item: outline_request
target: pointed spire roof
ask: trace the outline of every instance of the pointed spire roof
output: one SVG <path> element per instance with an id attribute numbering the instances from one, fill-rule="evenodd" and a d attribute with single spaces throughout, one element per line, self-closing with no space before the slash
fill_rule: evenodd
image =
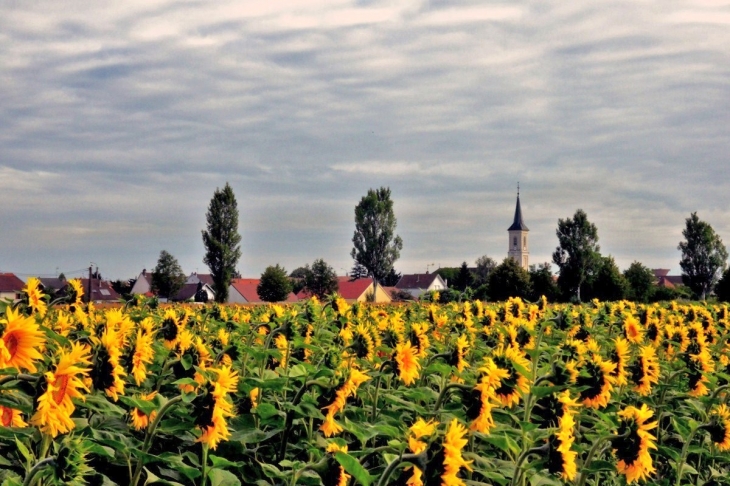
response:
<path id="1" fill-rule="evenodd" d="M 508 231 L 518 230 L 523 231 L 529 231 L 523 220 L 520 203 L 519 192 L 518 192 L 515 211 L 514 220 L 513 224 L 508 228 Z"/>

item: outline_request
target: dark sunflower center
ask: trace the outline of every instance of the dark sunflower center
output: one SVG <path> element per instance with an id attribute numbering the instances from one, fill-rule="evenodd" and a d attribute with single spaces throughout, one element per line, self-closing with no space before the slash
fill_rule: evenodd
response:
<path id="1" fill-rule="evenodd" d="M 173 318 L 166 318 L 162 324 L 161 334 L 164 340 L 169 341 L 173 341 L 177 338 L 178 332 L 178 327 L 175 322 Z"/>
<path id="2" fill-rule="evenodd" d="M 92 370 L 92 379 L 93 387 L 100 390 L 106 390 L 112 387 L 114 383 L 113 365 L 110 361 L 110 357 L 108 351 L 105 346 L 100 346 L 96 354 L 94 361 L 94 366 Z"/>
<path id="3" fill-rule="evenodd" d="M 638 426 L 635 421 L 632 419 L 621 424 L 618 433 L 619 436 L 628 435 L 614 441 L 614 446 L 617 458 L 624 461 L 624 463 L 628 466 L 632 465 L 638 458 L 641 450 L 641 439 L 638 434 Z"/>
<path id="4" fill-rule="evenodd" d="M 562 454 L 558 449 L 560 442 L 558 438 L 553 433 L 548 441 L 549 445 L 547 457 L 547 468 L 550 473 L 555 474 L 562 474 L 564 471 L 564 460 Z"/>
<path id="5" fill-rule="evenodd" d="M 725 425 L 718 417 L 714 417 L 711 422 L 707 427 L 707 429 L 710 435 L 711 439 L 714 443 L 722 443 L 725 439 L 727 434 L 727 430 Z"/>
<path id="6" fill-rule="evenodd" d="M 540 398 L 535 404 L 532 412 L 535 420 L 541 428 L 557 427 L 559 420 L 563 415 L 563 406 L 555 395 L 551 394 Z"/>
<path id="7" fill-rule="evenodd" d="M 213 415 L 215 404 L 215 399 L 212 394 L 213 388 L 210 384 L 208 386 L 205 394 L 196 396 L 192 403 L 193 410 L 192 413 L 195 425 L 201 428 L 205 428 L 213 426 Z"/>
<path id="8" fill-rule="evenodd" d="M 588 372 L 588 376 L 579 376 L 577 380 L 577 385 L 580 387 L 587 386 L 588 388 L 580 392 L 580 396 L 581 400 L 594 398 L 601 394 L 605 379 L 602 371 L 597 364 L 590 362 L 586 364 L 586 369 Z"/>

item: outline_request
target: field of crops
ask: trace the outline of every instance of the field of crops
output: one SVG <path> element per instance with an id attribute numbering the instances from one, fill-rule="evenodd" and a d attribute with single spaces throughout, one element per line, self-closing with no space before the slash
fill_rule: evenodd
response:
<path id="1" fill-rule="evenodd" d="M 0 477 L 2 485 L 60 484 L 125 485 L 397 485 L 501 485 L 730 484 L 730 409 L 726 407 L 730 377 L 729 314 L 726 306 L 674 302 L 647 306 L 624 302 L 572 306 L 514 300 L 504 303 L 463 302 L 445 305 L 414 303 L 398 306 L 351 305 L 338 298 L 280 306 L 233 307 L 216 305 L 159 307 L 142 299 L 124 307 L 96 310 L 80 303 L 81 289 L 76 283 L 68 300 L 49 305 L 30 280 L 23 303 L 0 311 Z"/>

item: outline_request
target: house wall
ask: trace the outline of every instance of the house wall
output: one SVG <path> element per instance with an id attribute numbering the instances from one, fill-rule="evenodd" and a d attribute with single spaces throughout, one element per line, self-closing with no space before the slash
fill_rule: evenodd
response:
<path id="1" fill-rule="evenodd" d="M 385 290 L 384 290 L 382 285 L 378 285 L 377 287 L 375 303 L 386 303 L 392 300 Z M 356 300 L 359 302 L 368 302 L 368 296 L 372 294 L 373 290 L 373 285 L 371 284 Z"/>
<path id="2" fill-rule="evenodd" d="M 237 291 L 233 285 L 229 285 L 229 293 L 227 303 L 241 304 L 248 303 L 248 301 Z M 215 297 L 213 295 L 212 299 Z"/>
<path id="3" fill-rule="evenodd" d="M 8 299 L 15 300 L 19 299 L 19 292 L 0 292 L 0 299 Z"/>
<path id="4" fill-rule="evenodd" d="M 131 294 L 144 294 L 151 291 L 151 287 L 149 283 L 145 277 L 140 273 L 135 283 L 130 291 Z"/>

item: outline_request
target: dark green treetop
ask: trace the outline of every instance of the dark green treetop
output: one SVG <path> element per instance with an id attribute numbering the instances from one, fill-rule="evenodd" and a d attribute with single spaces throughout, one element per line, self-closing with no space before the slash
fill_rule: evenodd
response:
<path id="1" fill-rule="evenodd" d="M 173 298 L 182 288 L 186 280 L 186 277 L 177 259 L 165 250 L 162 250 L 159 256 L 156 267 L 152 270 L 152 290 L 161 297 L 166 298 Z"/>
<path id="2" fill-rule="evenodd" d="M 304 280 L 304 290 L 311 294 L 316 296 L 320 299 L 324 299 L 328 295 L 335 293 L 339 287 L 337 276 L 334 269 L 322 259 L 316 259 L 313 263 L 311 267 L 305 267 L 307 270 Z"/>
<path id="3" fill-rule="evenodd" d="M 656 279 L 652 270 L 635 260 L 624 272 L 623 274 L 629 285 L 628 299 L 638 302 L 647 303 L 651 300 L 656 289 Z"/>
<path id="4" fill-rule="evenodd" d="M 588 221 L 586 213 L 582 209 L 578 209 L 575 213 L 573 218 L 559 219 L 556 234 L 559 240 L 559 244 L 552 256 L 553 262 L 560 268 L 558 284 L 565 298 L 575 297 L 579 302 L 581 298 L 581 288 L 598 270 L 601 264 L 600 251 L 596 226 Z"/>
<path id="5" fill-rule="evenodd" d="M 403 246 L 402 239 L 394 234 L 397 222 L 394 212 L 389 188 L 382 187 L 376 190 L 370 189 L 355 208 L 355 231 L 352 239 L 354 247 L 351 252 L 351 256 L 356 262 L 365 267 L 376 282 L 380 282 L 388 275 L 399 256 Z"/>
<path id="6" fill-rule="evenodd" d="M 241 255 L 240 243 L 241 237 L 238 232 L 238 212 L 236 198 L 230 186 L 227 182 L 223 190 L 216 189 L 213 197 L 210 202 L 206 216 L 207 224 L 207 229 L 202 232 L 203 241 L 206 251 L 203 262 L 209 267 L 214 284 L 217 302 L 226 302 L 228 297 L 228 288 L 235 273 L 235 267 Z"/>
<path id="7" fill-rule="evenodd" d="M 488 286 L 490 298 L 495 301 L 503 301 L 507 300 L 511 297 L 519 297 L 525 299 L 529 297 L 531 293 L 531 286 L 530 275 L 528 271 L 521 267 L 517 261 L 511 257 L 507 257 L 490 273 Z"/>
<path id="8" fill-rule="evenodd" d="M 682 233 L 685 240 L 679 243 L 678 248 L 682 253 L 680 264 L 682 271 L 683 283 L 689 287 L 698 297 L 704 300 L 711 291 L 725 269 L 728 256 L 727 250 L 721 239 L 709 224 L 699 219 L 696 212 L 693 212 L 690 217 L 686 219 L 686 226 Z"/>
<path id="9" fill-rule="evenodd" d="M 261 275 L 260 281 L 257 287 L 257 292 L 262 301 L 269 302 L 279 302 L 287 300 L 288 297 L 293 288 L 291 280 L 288 276 L 286 270 L 278 264 L 274 266 L 268 266 Z"/>

